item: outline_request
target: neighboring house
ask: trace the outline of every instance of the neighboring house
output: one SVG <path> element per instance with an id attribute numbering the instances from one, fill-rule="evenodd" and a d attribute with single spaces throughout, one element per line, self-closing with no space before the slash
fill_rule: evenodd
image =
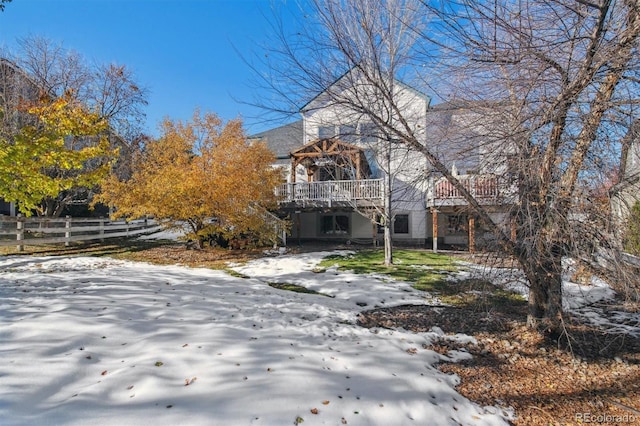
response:
<path id="1" fill-rule="evenodd" d="M 46 91 L 37 85 L 27 72 L 8 59 L 0 58 L 0 140 L 10 141 L 24 126 L 35 123 L 33 116 L 22 111 L 21 106 L 26 103 L 38 100 Z M 88 188 L 84 193 L 76 194 L 66 204 L 65 214 L 75 215 L 77 213 L 84 216 L 95 212 L 88 213 L 88 205 L 93 194 L 92 189 Z M 96 141 L 97 136 L 86 136 L 84 137 L 68 137 L 64 140 L 68 148 L 81 148 Z M 124 140 L 108 128 L 108 139 L 112 146 L 117 148 L 122 152 L 127 152 L 130 148 Z M 16 204 L 0 198 L 0 215 L 16 216 L 17 211 Z M 125 156 L 121 156 L 115 166 L 120 175 L 126 175 L 128 165 L 124 163 Z M 95 159 L 85 164 L 91 167 L 101 161 Z M 104 214 L 104 210 L 100 210 L 95 214 Z M 49 94 L 52 98 L 55 94 Z"/>
<path id="2" fill-rule="evenodd" d="M 636 202 L 640 202 L 640 119 L 637 118 L 625 138 L 621 158 L 619 183 L 613 186 L 610 191 L 612 220 L 615 225 L 616 231 L 624 230 L 632 208 Z"/>
<path id="3" fill-rule="evenodd" d="M 16 214 L 16 208 L 15 203 L 11 202 L 7 202 L 0 198 L 0 215 L 15 216 Z"/>
<path id="4" fill-rule="evenodd" d="M 281 213 L 290 217 L 293 223 L 291 234 L 293 239 L 368 243 L 381 241 L 381 228 L 374 224 L 383 206 L 387 189 L 391 188 L 392 231 L 394 244 L 436 247 L 471 247 L 484 242 L 483 234 L 468 211 L 468 204 L 448 181 L 433 171 L 423 155 L 407 149 L 403 144 L 386 141 L 376 127 L 363 116 L 350 113 L 329 101 L 327 96 L 320 94 L 300 110 L 303 120 L 255 135 L 253 139 L 263 140 L 277 154 L 279 166 L 284 168 L 286 180 L 276 191 L 279 197 Z M 489 205 L 490 214 L 508 227 L 508 210 L 513 201 L 512 194 L 500 179 L 507 173 L 506 153 L 497 148 L 496 144 L 482 139 L 482 128 L 492 114 L 471 113 L 465 105 L 442 104 L 431 107 L 429 97 L 398 83 L 397 95 L 405 117 L 419 139 L 441 155 L 445 163 L 482 204 Z M 477 120 L 478 125 L 469 125 L 471 120 Z"/>
<path id="5" fill-rule="evenodd" d="M 22 69 L 12 62 L 4 58 L 0 58 L 0 139 L 7 140 L 11 138 L 22 126 L 26 124 L 27 116 L 19 111 L 18 106 L 26 100 L 30 100 L 37 99 L 39 91 L 36 85 Z M 0 215 L 16 216 L 16 207 L 14 202 L 7 202 L 0 198 Z"/>

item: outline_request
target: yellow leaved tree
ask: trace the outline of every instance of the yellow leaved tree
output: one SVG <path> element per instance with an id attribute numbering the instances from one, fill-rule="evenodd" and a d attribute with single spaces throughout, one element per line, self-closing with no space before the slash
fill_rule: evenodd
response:
<path id="1" fill-rule="evenodd" d="M 22 107 L 22 113 L 31 118 L 11 140 L 0 140 L 0 196 L 6 200 L 16 202 L 19 210 L 27 216 L 35 212 L 41 215 L 47 214 L 47 200 L 55 199 L 65 192 L 77 187 L 92 188 L 99 184 L 108 174 L 113 160 L 117 157 L 117 151 L 111 148 L 106 136 L 107 122 L 68 95 L 52 100 L 43 98 L 36 104 Z"/>
<path id="2" fill-rule="evenodd" d="M 275 157 L 263 143 L 248 143 L 240 120 L 231 120 L 224 124 L 215 114 L 196 111 L 191 121 L 184 122 L 167 119 L 161 124 L 161 136 L 156 140 L 150 141 L 133 161 L 131 178 L 123 182 L 114 175 L 107 180 L 97 201 L 107 204 L 115 210 L 113 216 L 132 219 L 151 215 L 173 229 L 188 226 L 189 236 L 201 246 L 204 236 L 216 234 L 228 239 L 248 234 L 262 243 L 273 242 L 276 236 L 272 218 L 267 211 L 275 205 L 274 187 L 282 180 L 281 172 L 272 167 Z"/>

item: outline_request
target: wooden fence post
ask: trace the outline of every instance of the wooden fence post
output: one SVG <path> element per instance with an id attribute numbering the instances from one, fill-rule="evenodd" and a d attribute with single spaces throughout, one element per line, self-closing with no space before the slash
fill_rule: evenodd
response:
<path id="1" fill-rule="evenodd" d="M 102 217 L 100 217 L 99 220 L 99 235 L 101 236 L 100 241 L 100 242 L 104 242 L 104 233 L 105 219 Z"/>
<path id="2" fill-rule="evenodd" d="M 66 228 L 65 235 L 65 247 L 68 247 L 70 244 L 71 231 L 70 233 L 71 226 L 71 217 L 67 215 L 65 218 L 65 230 Z"/>
<path id="3" fill-rule="evenodd" d="M 25 224 L 24 220 L 25 220 L 22 214 L 18 214 L 17 218 L 16 227 L 16 238 L 17 242 L 18 242 L 16 247 L 18 251 L 24 251 L 24 244 L 23 246 L 22 242 L 24 239 L 24 224 Z"/>

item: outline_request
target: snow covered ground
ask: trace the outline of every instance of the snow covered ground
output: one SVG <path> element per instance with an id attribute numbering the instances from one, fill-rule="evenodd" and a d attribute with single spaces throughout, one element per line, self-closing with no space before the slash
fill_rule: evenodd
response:
<path id="1" fill-rule="evenodd" d="M 437 327 L 428 333 L 364 329 L 353 324 L 359 311 L 377 306 L 430 302 L 407 284 L 333 270 L 317 273 L 313 269 L 326 252 L 264 258 L 234 269 L 250 278 L 234 277 L 222 271 L 119 261 L 107 258 L 0 256 L 0 424 L 6 425 L 82 424 L 129 425 L 290 425 L 302 422 L 306 425 L 445 425 L 450 424 L 483 425 L 505 424 L 511 412 L 497 407 L 481 407 L 460 396 L 454 388 L 459 379 L 436 370 L 435 364 L 446 357 L 428 349 L 430 341 L 443 336 Z M 266 282 L 282 282 L 303 285 L 332 297 L 273 289 Z M 450 356 L 459 359 L 469 355 L 457 351 Z M 472 339 L 458 334 L 451 339 Z"/>
<path id="2" fill-rule="evenodd" d="M 437 302 L 406 284 L 375 276 L 357 275 L 332 268 L 320 273 L 314 266 L 330 252 L 269 256 L 232 269 L 246 278 L 208 269 L 156 265 L 88 257 L 0 257 L 0 425 L 80 424 L 85 425 L 289 425 L 293 424 L 316 425 L 490 425 L 505 424 L 513 415 L 509 408 L 477 406 L 456 392 L 457 377 L 441 373 L 434 365 L 443 360 L 456 361 L 471 355 L 456 350 L 445 356 L 428 349 L 434 339 L 474 340 L 464 335 L 447 336 L 437 327 L 426 333 L 365 329 L 354 325 L 358 312 L 375 307 Z M 607 284 L 597 280 L 587 287 L 565 281 L 565 306 L 597 324 L 617 326 L 620 333 L 639 333 L 640 315 L 621 317 L 622 326 L 609 323 L 593 303 L 613 295 Z M 457 278 L 481 275 L 506 287 L 525 292 L 523 274 L 511 269 L 483 269 L 468 263 Z M 269 282 L 302 285 L 323 295 L 302 294 L 270 287 Z"/>
<path id="3" fill-rule="evenodd" d="M 600 302 L 607 302 L 615 298 L 615 292 L 604 280 L 596 276 L 592 276 L 587 284 L 572 283 L 571 278 L 575 271 L 575 262 L 570 259 L 563 259 L 564 270 L 563 283 L 563 309 L 591 324 L 604 329 L 611 333 L 632 335 L 640 338 L 640 313 L 609 309 L 606 313 Z M 456 275 L 455 279 L 474 277 L 484 278 L 497 285 L 508 290 L 518 293 L 527 298 L 528 294 L 527 280 L 521 270 L 509 268 L 489 268 L 471 263 L 459 262 L 465 269 Z"/>

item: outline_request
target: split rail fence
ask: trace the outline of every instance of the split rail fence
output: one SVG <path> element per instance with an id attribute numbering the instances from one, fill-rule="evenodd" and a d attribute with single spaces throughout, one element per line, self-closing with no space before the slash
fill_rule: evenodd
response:
<path id="1" fill-rule="evenodd" d="M 64 243 L 67 247 L 72 242 L 83 241 L 102 240 L 110 238 L 124 238 L 158 231 L 162 228 L 154 220 L 112 221 L 107 218 L 77 218 L 67 217 L 63 218 L 13 217 L 0 216 L 0 246 L 7 246 L 16 245 L 17 250 L 23 251 L 25 245 L 43 245 Z"/>

